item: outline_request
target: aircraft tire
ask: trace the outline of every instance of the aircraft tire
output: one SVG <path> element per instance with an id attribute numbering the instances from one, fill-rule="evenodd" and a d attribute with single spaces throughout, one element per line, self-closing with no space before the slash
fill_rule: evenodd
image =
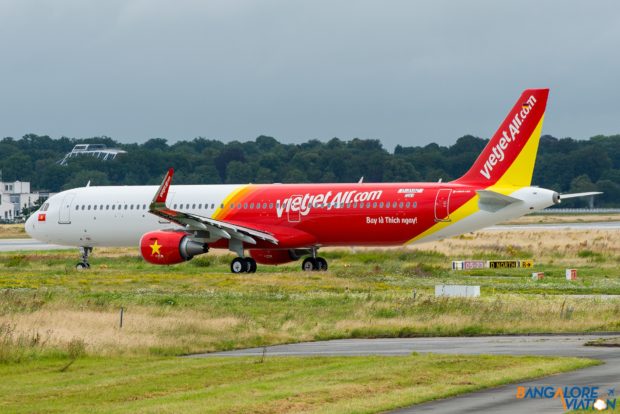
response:
<path id="1" fill-rule="evenodd" d="M 245 258 L 246 266 L 246 272 L 249 273 L 255 273 L 257 269 L 257 265 L 255 260 L 252 258 Z"/>
<path id="2" fill-rule="evenodd" d="M 307 257 L 302 263 L 302 271 L 307 271 L 305 272 L 311 271 L 315 271 L 319 270 L 319 266 L 317 261 L 315 258 L 311 257 Z"/>
<path id="3" fill-rule="evenodd" d="M 75 268 L 79 271 L 86 270 L 90 268 L 90 266 L 88 263 L 80 262 L 76 264 Z"/>
<path id="4" fill-rule="evenodd" d="M 327 261 L 323 258 L 321 257 L 317 257 L 316 260 L 318 267 L 318 269 L 316 270 L 323 271 L 327 271 L 328 269 L 328 265 Z"/>
<path id="5" fill-rule="evenodd" d="M 242 273 L 247 271 L 247 267 L 245 259 L 241 258 L 242 257 L 238 257 L 234 259 L 233 259 L 231 263 L 230 269 L 233 274 L 237 274 Z"/>

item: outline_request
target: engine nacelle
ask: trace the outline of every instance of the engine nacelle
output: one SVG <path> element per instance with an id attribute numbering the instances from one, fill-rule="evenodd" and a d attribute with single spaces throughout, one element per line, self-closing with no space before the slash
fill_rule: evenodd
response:
<path id="1" fill-rule="evenodd" d="M 206 244 L 191 240 L 188 233 L 176 231 L 155 231 L 144 234 L 140 241 L 140 249 L 142 257 L 149 263 L 161 265 L 168 265 L 175 264 L 190 260 L 196 255 L 208 252 L 208 247 Z"/>
<path id="2" fill-rule="evenodd" d="M 268 250 L 256 249 L 254 250 L 249 250 L 251 257 L 255 259 L 257 263 L 264 264 L 273 265 L 282 264 L 294 261 L 299 259 L 299 255 L 298 257 L 293 250 Z"/>

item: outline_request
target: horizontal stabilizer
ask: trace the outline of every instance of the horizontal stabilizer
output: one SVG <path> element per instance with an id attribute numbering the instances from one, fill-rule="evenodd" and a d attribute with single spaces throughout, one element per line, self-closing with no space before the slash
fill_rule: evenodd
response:
<path id="1" fill-rule="evenodd" d="M 562 194 L 560 194 L 560 199 L 566 199 L 584 197 L 598 195 L 603 193 L 601 192 L 584 192 L 582 193 Z"/>
<path id="2" fill-rule="evenodd" d="M 481 210 L 493 212 L 497 211 L 511 204 L 522 201 L 520 199 L 502 194 L 494 191 L 488 190 L 477 190 L 479 197 L 479 206 Z"/>

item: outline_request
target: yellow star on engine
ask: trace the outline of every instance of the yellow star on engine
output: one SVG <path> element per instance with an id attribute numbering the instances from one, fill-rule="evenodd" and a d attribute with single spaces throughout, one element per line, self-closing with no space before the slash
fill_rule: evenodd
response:
<path id="1" fill-rule="evenodd" d="M 152 255 L 161 255 L 160 249 L 161 247 L 161 245 L 159 245 L 157 240 L 155 240 L 153 244 L 149 246 L 152 248 Z"/>

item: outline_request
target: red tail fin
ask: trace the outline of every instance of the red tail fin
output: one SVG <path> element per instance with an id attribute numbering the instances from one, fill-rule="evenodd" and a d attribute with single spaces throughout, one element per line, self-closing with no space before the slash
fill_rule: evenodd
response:
<path id="1" fill-rule="evenodd" d="M 456 181 L 460 183 L 475 184 L 486 187 L 499 183 L 514 186 L 529 186 L 531 181 L 548 95 L 550 89 L 529 89 L 524 91 L 504 121 L 468 172 Z"/>

